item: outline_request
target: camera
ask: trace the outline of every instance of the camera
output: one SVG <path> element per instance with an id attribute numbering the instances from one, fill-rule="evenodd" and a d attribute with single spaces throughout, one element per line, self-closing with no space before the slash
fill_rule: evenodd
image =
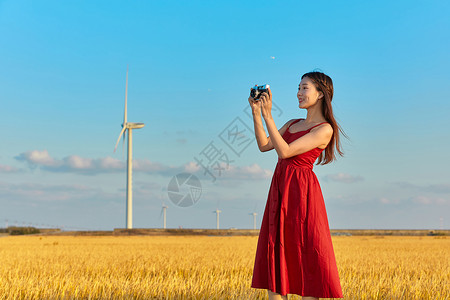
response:
<path id="1" fill-rule="evenodd" d="M 260 100 L 262 93 L 267 92 L 270 86 L 266 84 L 267 85 L 255 85 L 255 86 L 251 88 L 250 97 L 251 97 L 255 100 Z"/>

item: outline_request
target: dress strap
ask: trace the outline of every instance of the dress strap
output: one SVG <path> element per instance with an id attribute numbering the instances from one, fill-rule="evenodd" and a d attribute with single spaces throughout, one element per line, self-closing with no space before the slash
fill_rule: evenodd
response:
<path id="1" fill-rule="evenodd" d="M 294 124 L 303 119 L 300 119 L 302 118 L 298 119 L 292 122 L 291 123 L 288 127 L 287 129 L 288 129 Z"/>
<path id="2" fill-rule="evenodd" d="M 311 128 L 308 129 L 308 131 L 315 127 L 325 123 L 329 123 L 327 122 L 323 122 L 321 123 L 316 125 L 311 127 Z"/>

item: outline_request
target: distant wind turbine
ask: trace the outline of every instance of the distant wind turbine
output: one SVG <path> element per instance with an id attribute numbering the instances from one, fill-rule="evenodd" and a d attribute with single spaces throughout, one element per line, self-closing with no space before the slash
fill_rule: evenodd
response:
<path id="1" fill-rule="evenodd" d="M 248 214 L 253 216 L 253 229 L 257 229 L 256 226 L 256 218 L 257 214 L 256 212 L 257 204 L 258 204 L 255 200 L 255 205 L 252 213 L 250 213 Z"/>
<path id="2" fill-rule="evenodd" d="M 256 219 L 257 213 L 255 212 L 251 213 L 249 213 L 249 215 L 253 215 L 253 229 L 257 229 L 256 226 Z"/>
<path id="3" fill-rule="evenodd" d="M 127 122 L 127 98 L 128 76 L 128 65 L 127 67 L 126 80 L 125 101 L 124 120 L 122 125 L 122 129 L 120 133 L 114 149 L 114 153 L 123 134 L 123 143 L 125 143 L 125 137 L 127 129 L 128 131 L 128 146 L 127 150 L 128 154 L 127 161 L 127 178 L 126 209 L 126 228 L 131 230 L 132 226 L 132 129 L 139 129 L 144 127 L 144 123 L 135 123 Z"/>
<path id="4" fill-rule="evenodd" d="M 160 215 L 160 218 L 162 214 L 163 216 L 163 228 L 166 229 L 166 210 L 168 207 L 167 205 L 163 204 L 162 207 Z"/>
<path id="5" fill-rule="evenodd" d="M 222 210 L 216 209 L 216 210 L 212 212 L 215 213 L 216 213 L 216 219 L 217 225 L 217 229 L 219 229 L 219 215 L 221 211 Z"/>

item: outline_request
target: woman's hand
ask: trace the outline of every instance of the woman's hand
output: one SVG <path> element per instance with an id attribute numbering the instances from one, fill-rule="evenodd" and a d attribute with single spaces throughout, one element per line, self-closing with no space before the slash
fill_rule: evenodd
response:
<path id="1" fill-rule="evenodd" d="M 254 98 L 250 96 L 248 99 L 250 105 L 252 110 L 252 114 L 254 115 L 258 115 L 258 117 L 261 113 L 261 101 L 257 100 L 254 100 Z"/>
<path id="2" fill-rule="evenodd" d="M 267 117 L 271 118 L 272 99 L 272 94 L 270 90 L 270 88 L 268 88 L 268 92 L 267 93 L 265 92 L 261 95 L 260 99 L 261 105 L 261 109 L 262 115 L 264 119 L 269 118 Z"/>

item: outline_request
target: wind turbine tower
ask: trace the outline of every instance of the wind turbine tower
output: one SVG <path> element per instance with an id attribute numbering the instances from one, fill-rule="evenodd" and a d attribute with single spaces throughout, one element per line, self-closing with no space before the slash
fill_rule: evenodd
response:
<path id="1" fill-rule="evenodd" d="M 219 229 L 219 215 L 221 211 L 222 210 L 216 209 L 216 210 L 212 212 L 215 213 L 216 213 L 216 219 L 217 225 L 217 229 Z"/>
<path id="2" fill-rule="evenodd" d="M 257 213 L 255 212 L 251 213 L 248 215 L 253 215 L 253 229 L 256 229 L 256 219 Z"/>
<path id="3" fill-rule="evenodd" d="M 163 204 L 162 207 L 161 214 L 163 214 L 163 228 L 166 229 L 166 210 L 168 207 L 167 205 Z"/>
<path id="4" fill-rule="evenodd" d="M 127 160 L 127 180 L 126 187 L 127 185 L 126 200 L 126 229 L 132 229 L 132 129 L 139 129 L 144 127 L 144 123 L 135 123 L 127 122 L 127 98 L 128 76 L 128 67 L 127 65 L 126 82 L 125 99 L 124 120 L 122 125 L 122 129 L 120 133 L 114 149 L 114 153 L 116 150 L 119 142 L 123 134 L 123 143 L 125 143 L 125 136 L 128 130 L 128 142 L 127 153 L 128 151 Z"/>

